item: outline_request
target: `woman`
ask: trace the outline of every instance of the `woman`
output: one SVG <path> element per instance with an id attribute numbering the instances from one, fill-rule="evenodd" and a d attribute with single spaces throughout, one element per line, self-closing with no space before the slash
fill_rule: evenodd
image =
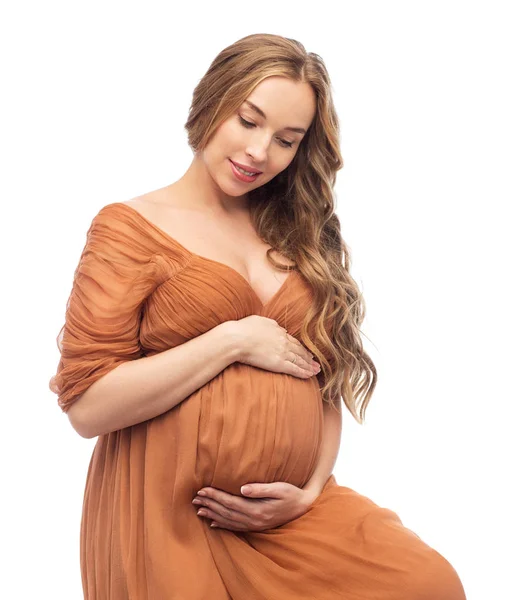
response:
<path id="1" fill-rule="evenodd" d="M 466 597 L 457 574 L 448 561 L 403 525 L 396 514 L 337 482 L 332 473 L 340 443 L 341 399 L 360 424 L 376 383 L 376 369 L 362 347 L 359 328 L 364 318 L 363 301 L 348 269 L 349 259 L 334 209 L 333 188 L 336 171 L 341 168 L 337 121 L 324 62 L 297 42 L 277 35 L 248 35 L 221 52 L 197 86 L 186 127 L 195 158 L 181 180 L 126 202 L 107 204 L 95 215 L 77 268 L 63 326 L 57 339 L 62 358 L 50 385 L 75 429 L 86 438 L 99 436 L 88 469 L 81 528 L 81 565 L 84 594 L 87 599 L 304 599 L 460 600 Z"/>

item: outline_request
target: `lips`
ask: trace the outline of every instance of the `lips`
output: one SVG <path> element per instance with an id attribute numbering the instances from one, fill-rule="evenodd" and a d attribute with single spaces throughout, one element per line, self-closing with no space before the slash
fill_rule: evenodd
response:
<path id="1" fill-rule="evenodd" d="M 238 180 L 245 183 L 254 183 L 261 173 L 256 173 L 252 175 L 247 175 L 239 169 L 239 168 L 234 162 L 229 159 L 229 161 L 231 164 L 231 170 L 234 177 Z"/>
<path id="2" fill-rule="evenodd" d="M 248 166 L 241 163 L 239 163 L 230 159 L 232 163 L 248 172 L 253 173 L 259 174 L 262 172 L 261 171 L 253 167 Z"/>

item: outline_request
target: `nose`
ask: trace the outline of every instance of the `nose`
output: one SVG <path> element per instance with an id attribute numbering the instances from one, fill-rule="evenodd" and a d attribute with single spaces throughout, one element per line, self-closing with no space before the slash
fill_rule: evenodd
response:
<path id="1" fill-rule="evenodd" d="M 262 147 L 254 147 L 252 144 L 249 148 L 248 146 L 246 150 L 247 155 L 251 157 L 251 163 L 260 168 L 259 166 L 264 164 L 266 160 L 266 150 Z"/>
<path id="2" fill-rule="evenodd" d="M 267 158 L 268 146 L 270 142 L 267 138 L 267 136 L 253 136 L 247 146 L 246 150 L 247 154 L 252 158 L 252 162 L 259 166 L 265 164 Z"/>

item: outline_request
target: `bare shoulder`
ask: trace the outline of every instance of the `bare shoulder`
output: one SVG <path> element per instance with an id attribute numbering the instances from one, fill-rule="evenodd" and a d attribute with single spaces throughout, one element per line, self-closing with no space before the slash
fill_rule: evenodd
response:
<path id="1" fill-rule="evenodd" d="M 148 207 L 160 204 L 162 199 L 164 187 L 160 189 L 151 191 L 150 191 L 138 196 L 134 197 L 123 202 L 123 203 L 136 208 Z"/>
<path id="2" fill-rule="evenodd" d="M 151 191 L 124 201 L 121 203 L 127 205 L 136 210 L 144 216 L 148 218 L 153 218 L 162 216 L 164 206 L 166 209 L 167 187 Z"/>

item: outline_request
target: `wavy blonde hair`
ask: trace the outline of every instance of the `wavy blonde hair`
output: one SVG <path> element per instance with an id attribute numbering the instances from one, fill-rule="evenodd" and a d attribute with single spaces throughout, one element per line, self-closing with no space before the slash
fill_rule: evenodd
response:
<path id="1" fill-rule="evenodd" d="M 276 268 L 286 270 L 290 267 L 276 263 L 269 254 L 275 250 L 294 261 L 296 269 L 307 279 L 313 290 L 313 300 L 301 329 L 301 341 L 316 357 L 321 365 L 321 393 L 324 401 L 335 406 L 341 397 L 356 421 L 361 424 L 365 421 L 365 411 L 377 382 L 376 368 L 363 348 L 359 329 L 365 316 L 365 305 L 361 292 L 349 272 L 350 253 L 341 236 L 340 222 L 335 213 L 334 187 L 337 171 L 343 167 L 339 139 L 339 122 L 335 111 L 328 72 L 320 56 L 306 50 L 299 41 L 272 34 L 253 34 L 240 39 L 220 52 L 195 88 L 186 125 L 189 143 L 194 152 L 202 151 L 219 125 L 236 111 L 259 83 L 272 75 L 310 84 L 316 95 L 316 114 L 293 159 L 286 169 L 264 185 L 249 192 L 248 197 L 253 225 L 260 238 L 272 246 L 266 256 Z"/>

